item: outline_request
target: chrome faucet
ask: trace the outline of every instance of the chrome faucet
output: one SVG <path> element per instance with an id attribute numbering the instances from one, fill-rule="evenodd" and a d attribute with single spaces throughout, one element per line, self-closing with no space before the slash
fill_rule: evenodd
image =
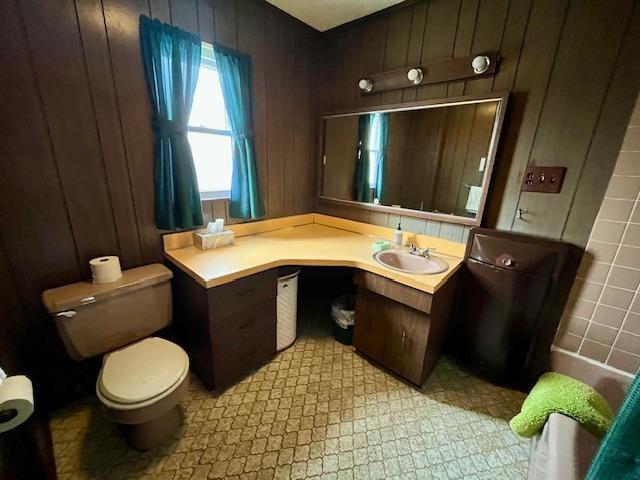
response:
<path id="1" fill-rule="evenodd" d="M 423 249 L 418 248 L 414 244 L 410 244 L 409 247 L 409 253 L 413 255 L 425 257 L 423 258 L 428 259 L 431 257 L 431 252 L 435 250 L 436 249 L 427 247 Z"/>

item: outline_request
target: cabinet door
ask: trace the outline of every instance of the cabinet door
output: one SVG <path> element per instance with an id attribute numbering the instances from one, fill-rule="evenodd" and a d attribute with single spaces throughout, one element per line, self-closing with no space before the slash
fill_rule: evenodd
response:
<path id="1" fill-rule="evenodd" d="M 420 384 L 422 380 L 422 373 L 425 357 L 429 328 L 430 316 L 401 304 L 395 303 L 393 307 L 393 317 L 389 318 L 387 334 L 383 355 L 382 363 L 392 371 L 416 384 Z"/>
<path id="2" fill-rule="evenodd" d="M 388 310 L 387 305 L 389 301 L 383 297 L 362 288 L 358 288 L 356 299 L 356 310 L 354 326 L 354 334 L 353 343 L 355 348 L 378 362 L 382 362 L 388 318 Z"/>

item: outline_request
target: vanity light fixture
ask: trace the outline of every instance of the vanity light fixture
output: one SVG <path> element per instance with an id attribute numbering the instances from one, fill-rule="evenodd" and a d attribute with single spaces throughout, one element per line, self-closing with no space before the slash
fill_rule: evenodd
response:
<path id="1" fill-rule="evenodd" d="M 367 78 L 361 78 L 358 83 L 358 87 L 363 91 L 368 93 L 372 91 L 373 89 L 373 81 Z"/>
<path id="2" fill-rule="evenodd" d="M 407 73 L 407 78 L 412 84 L 417 85 L 421 83 L 424 77 L 423 72 L 421 68 L 411 68 Z"/>
<path id="3" fill-rule="evenodd" d="M 483 56 L 479 55 L 472 60 L 471 65 L 475 74 L 481 74 L 486 72 L 489 68 L 490 64 L 490 60 L 488 56 Z"/>

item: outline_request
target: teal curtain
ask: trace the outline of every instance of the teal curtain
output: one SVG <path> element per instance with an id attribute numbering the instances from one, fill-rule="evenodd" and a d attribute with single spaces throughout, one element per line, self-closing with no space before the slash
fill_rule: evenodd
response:
<path id="1" fill-rule="evenodd" d="M 612 425 L 602 443 L 585 478 L 589 480 L 635 480 L 640 479 L 640 375 L 637 374 L 629 387 L 624 401 Z"/>
<path id="2" fill-rule="evenodd" d="M 375 197 L 379 199 L 381 204 L 383 203 L 385 192 L 387 173 L 387 155 L 386 153 L 388 141 L 388 135 L 389 113 L 383 113 L 378 115 L 377 142 L 376 148 L 377 152 L 377 167 L 375 189 Z"/>
<path id="3" fill-rule="evenodd" d="M 354 200 L 362 202 L 372 202 L 372 192 L 374 198 L 378 198 L 382 204 L 385 187 L 387 172 L 387 162 L 386 153 L 388 140 L 388 133 L 389 113 L 365 114 L 359 116 L 358 131 L 358 143 L 356 157 L 356 170 L 354 180 Z M 371 162 L 374 162 L 375 174 L 374 185 L 370 183 L 370 176 Z"/>
<path id="4" fill-rule="evenodd" d="M 139 28 L 143 64 L 152 103 L 153 115 L 152 123 L 155 139 L 154 151 L 155 199 L 155 214 L 157 227 L 165 230 L 188 229 L 203 225 L 203 217 L 197 180 L 193 159 L 187 136 L 187 127 L 192 105 L 200 64 L 201 42 L 198 37 L 174 27 L 141 15 Z"/>
<path id="5" fill-rule="evenodd" d="M 369 147 L 372 128 L 373 114 L 364 114 L 359 116 L 358 121 L 358 140 L 356 156 L 356 168 L 354 180 L 354 200 L 361 202 L 370 202 L 370 185 L 369 180 L 370 162 Z"/>
<path id="6" fill-rule="evenodd" d="M 247 55 L 215 43 L 214 48 L 216 64 L 219 75 L 228 120 L 233 139 L 233 168 L 231 188 L 230 215 L 236 218 L 253 219 L 262 217 L 267 213 L 261 196 L 255 155 L 252 116 L 252 67 L 251 58 Z"/>

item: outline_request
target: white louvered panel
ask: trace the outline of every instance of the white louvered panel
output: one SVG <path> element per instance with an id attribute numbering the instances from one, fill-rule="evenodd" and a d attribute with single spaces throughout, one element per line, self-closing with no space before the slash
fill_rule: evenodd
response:
<path id="1" fill-rule="evenodd" d="M 297 316 L 297 302 L 298 276 L 296 273 L 292 278 L 286 277 L 278 280 L 277 307 L 277 351 L 280 351 L 290 346 L 296 340 Z"/>

